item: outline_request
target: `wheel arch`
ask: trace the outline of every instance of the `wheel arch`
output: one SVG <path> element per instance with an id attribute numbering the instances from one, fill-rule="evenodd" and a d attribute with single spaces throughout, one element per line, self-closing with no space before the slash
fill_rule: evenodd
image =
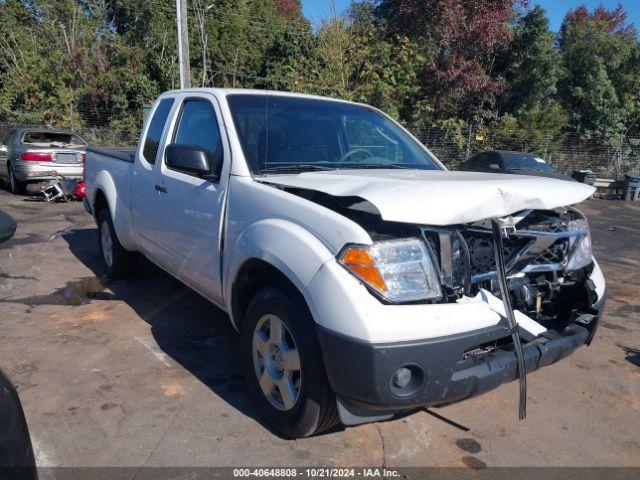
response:
<path id="1" fill-rule="evenodd" d="M 272 287 L 280 289 L 306 304 L 306 300 L 301 290 L 281 271 L 270 263 L 258 258 L 251 258 L 244 263 L 238 273 L 234 282 L 231 297 L 231 311 L 234 327 L 240 330 L 245 314 L 252 300 L 258 292 L 266 288 Z"/>
<path id="2" fill-rule="evenodd" d="M 94 195 L 94 198 L 91 205 L 94 218 L 98 219 L 97 218 L 98 213 L 104 208 L 109 208 L 108 200 L 104 192 L 101 188 L 97 188 Z"/>
<path id="3" fill-rule="evenodd" d="M 302 227 L 286 220 L 265 220 L 252 225 L 244 231 L 235 244 L 227 266 L 228 275 L 226 283 L 225 298 L 234 328 L 239 329 L 252 295 L 261 289 L 270 286 L 278 286 L 289 292 L 299 296 L 310 310 L 312 305 L 306 286 L 326 261 L 334 258 L 334 254 L 314 235 Z"/>
<path id="4" fill-rule="evenodd" d="M 96 219 L 100 208 L 107 207 L 112 218 L 115 218 L 115 208 L 117 200 L 117 191 L 113 180 L 109 174 L 104 171 L 100 171 L 96 177 L 92 205 L 94 216 Z"/>

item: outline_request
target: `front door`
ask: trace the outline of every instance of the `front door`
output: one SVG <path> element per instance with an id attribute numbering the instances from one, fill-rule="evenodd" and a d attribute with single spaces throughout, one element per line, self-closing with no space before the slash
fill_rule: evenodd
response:
<path id="1" fill-rule="evenodd" d="M 217 171 L 211 173 L 218 176 L 216 180 L 206 179 L 169 168 L 163 155 L 160 160 L 156 181 L 162 192 L 159 197 L 159 207 L 165 221 L 160 240 L 163 249 L 171 253 L 171 269 L 179 278 L 217 302 L 222 302 L 220 266 L 220 235 L 222 227 L 225 192 L 227 186 L 229 163 L 229 152 L 220 127 L 222 123 L 218 103 L 211 94 L 184 95 L 170 135 L 165 144 L 178 144 L 196 146 L 210 152 L 212 158 L 222 158 Z"/>

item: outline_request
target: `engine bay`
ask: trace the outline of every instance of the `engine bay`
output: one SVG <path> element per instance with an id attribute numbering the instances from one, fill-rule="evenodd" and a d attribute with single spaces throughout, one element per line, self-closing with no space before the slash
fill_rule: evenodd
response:
<path id="1" fill-rule="evenodd" d="M 548 329 L 560 331 L 572 322 L 589 321 L 594 313 L 590 307 L 596 300 L 595 290 L 589 278 L 593 269 L 589 231 L 586 219 L 578 210 L 571 208 L 559 208 L 552 210 L 525 210 L 503 218 L 503 254 L 505 259 L 509 294 L 513 309 L 521 312 Z M 474 297 L 483 289 L 501 299 L 496 264 L 496 260 L 490 220 L 458 225 L 438 227 L 384 221 L 374 205 L 358 197 L 338 197 L 312 190 L 284 187 L 287 191 L 324 206 L 356 222 L 368 232 L 374 242 L 413 238 L 422 238 L 438 270 L 442 292 L 441 299 L 419 301 L 407 303 L 454 303 L 466 297 Z"/>

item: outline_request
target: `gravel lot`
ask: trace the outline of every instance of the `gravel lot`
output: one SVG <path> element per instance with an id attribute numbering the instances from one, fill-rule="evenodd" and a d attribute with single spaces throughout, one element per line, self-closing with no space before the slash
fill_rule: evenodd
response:
<path id="1" fill-rule="evenodd" d="M 326 466 L 456 466 L 474 468 L 486 466 L 640 466 L 640 207 L 615 201 L 590 200 L 581 206 L 590 217 L 595 249 L 608 282 L 609 296 L 605 317 L 593 345 L 529 377 L 528 420 L 517 421 L 517 384 L 512 383 L 482 397 L 432 411 L 450 423 L 426 411 L 388 422 L 338 430 L 318 437 L 293 441 L 281 440 L 261 424 L 246 396 L 246 386 L 239 371 L 239 342 L 224 313 L 156 268 L 145 264 L 134 279 L 104 284 L 98 255 L 95 225 L 80 203 L 46 204 L 0 191 L 0 206 L 20 222 L 15 238 L 0 247 L 0 366 L 17 384 L 30 428 L 39 466 L 184 466 L 309 465 Z"/>

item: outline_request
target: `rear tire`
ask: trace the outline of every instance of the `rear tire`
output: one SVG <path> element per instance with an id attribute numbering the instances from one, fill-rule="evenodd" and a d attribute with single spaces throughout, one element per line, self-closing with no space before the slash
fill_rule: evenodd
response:
<path id="1" fill-rule="evenodd" d="M 133 273 L 138 262 L 138 255 L 134 252 L 127 251 L 120 243 L 116 235 L 110 213 L 106 207 L 99 211 L 97 216 L 98 222 L 98 243 L 104 267 L 106 268 L 108 277 L 112 279 L 126 278 Z"/>
<path id="2" fill-rule="evenodd" d="M 332 428 L 339 420 L 335 396 L 330 387 L 325 371 L 312 317 L 302 299 L 276 288 L 267 288 L 257 293 L 248 307 L 241 331 L 242 355 L 245 376 L 253 403 L 261 415 L 274 431 L 286 438 L 297 438 L 310 436 Z M 283 395 L 280 388 L 287 388 L 287 378 L 290 393 Z M 274 333 L 279 324 L 281 335 Z"/>
<path id="3" fill-rule="evenodd" d="M 24 193 L 25 184 L 16 178 L 14 170 L 11 164 L 9 162 L 8 167 L 8 182 L 9 190 L 12 194 L 16 195 L 20 195 Z"/>

